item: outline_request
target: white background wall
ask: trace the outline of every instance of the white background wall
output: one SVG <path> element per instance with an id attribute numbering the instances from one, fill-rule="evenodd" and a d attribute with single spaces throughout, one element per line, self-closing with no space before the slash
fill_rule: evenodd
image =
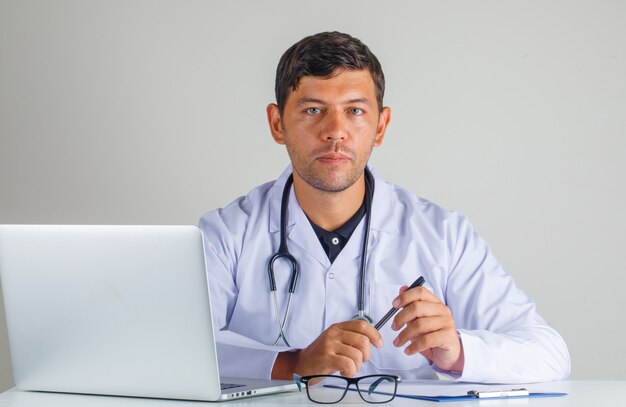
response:
<path id="1" fill-rule="evenodd" d="M 625 209 L 626 140 L 626 2 L 616 0 L 446 1 L 183 1 L 0 0 L 0 223 L 196 224 L 202 212 L 224 205 L 259 183 L 275 178 L 288 162 L 286 152 L 271 140 L 265 120 L 265 105 L 272 101 L 275 64 L 288 46 L 306 35 L 325 30 L 343 30 L 365 41 L 381 60 L 387 77 L 386 104 L 393 108 L 393 121 L 383 146 L 375 151 L 372 163 L 389 180 L 452 209 L 466 213 L 519 285 L 537 302 L 540 313 L 565 336 L 573 361 L 573 378 L 626 378 L 625 282 L 626 213 Z M 12 386 L 6 330 L 0 307 L 0 390 Z"/>

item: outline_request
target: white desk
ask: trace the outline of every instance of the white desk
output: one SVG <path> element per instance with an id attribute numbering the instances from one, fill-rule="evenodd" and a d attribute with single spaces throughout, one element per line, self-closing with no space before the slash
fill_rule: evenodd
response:
<path id="1" fill-rule="evenodd" d="M 445 403 L 448 407 L 461 407 L 530 406 L 537 407 L 546 406 L 555 407 L 570 406 L 577 407 L 626 406 L 626 380 L 585 380 L 583 381 L 567 381 L 511 386 L 528 388 L 532 392 L 567 392 L 567 396 L 554 398 L 514 399 L 487 400 Z M 214 403 L 177 401 L 149 399 L 45 393 L 25 392 L 13 389 L 0 394 L 0 407 L 161 407 L 199 407 L 215 405 Z M 316 405 L 308 400 L 306 392 L 264 396 L 221 403 L 226 407 L 255 406 L 298 405 L 303 404 Z M 438 406 L 440 403 L 403 398 L 397 398 L 392 402 L 384 406 Z M 430 386 L 442 386 L 442 382 L 403 383 L 399 389 L 398 393 L 412 391 L 417 392 Z M 465 389 L 466 385 L 446 384 L 447 388 L 454 386 Z M 338 406 L 345 404 L 355 405 L 355 403 L 342 401 Z"/>

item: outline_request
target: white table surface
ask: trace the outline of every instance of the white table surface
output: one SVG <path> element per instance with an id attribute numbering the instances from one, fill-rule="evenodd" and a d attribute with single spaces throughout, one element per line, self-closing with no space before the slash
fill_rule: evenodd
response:
<path id="1" fill-rule="evenodd" d="M 516 388 L 523 387 L 532 392 L 564 392 L 569 394 L 563 397 L 550 398 L 483 400 L 445 403 L 442 405 L 451 407 L 472 406 L 476 407 L 511 406 L 548 406 L 552 407 L 571 406 L 589 407 L 612 406 L 626 406 L 626 380 L 577 380 L 508 386 L 489 386 L 493 388 Z M 208 402 L 180 401 L 136 398 L 28 392 L 12 389 L 0 395 L 0 407 L 86 407 L 199 407 L 216 404 Z M 263 396 L 226 402 L 222 404 L 230 407 L 247 406 L 264 406 L 314 404 L 307 399 L 306 392 L 300 393 L 287 393 L 269 396 Z M 400 385 L 398 393 L 435 394 L 461 394 L 469 388 L 478 387 L 473 385 L 439 382 L 408 382 Z M 436 406 L 442 403 L 403 398 L 397 398 L 384 406 Z M 343 400 L 340 404 L 367 404 L 357 399 Z"/>

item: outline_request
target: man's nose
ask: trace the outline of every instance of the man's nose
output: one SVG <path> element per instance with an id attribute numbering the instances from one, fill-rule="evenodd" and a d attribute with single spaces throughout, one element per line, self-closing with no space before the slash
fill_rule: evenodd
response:
<path id="1" fill-rule="evenodd" d="M 347 134 L 347 128 L 346 130 L 347 122 L 345 116 L 340 112 L 332 112 L 327 114 L 323 129 L 322 136 L 325 140 L 342 140 L 346 138 Z"/>

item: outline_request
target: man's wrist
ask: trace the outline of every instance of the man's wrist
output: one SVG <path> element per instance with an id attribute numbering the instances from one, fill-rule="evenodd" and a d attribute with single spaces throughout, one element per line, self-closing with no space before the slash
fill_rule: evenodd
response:
<path id="1" fill-rule="evenodd" d="M 464 356 L 464 350 L 463 343 L 461 339 L 460 334 L 458 334 L 459 344 L 459 356 L 454 364 L 450 370 L 455 373 L 461 374 L 463 373 L 465 361 Z"/>
<path id="2" fill-rule="evenodd" d="M 271 374 L 271 379 L 282 380 L 292 380 L 297 366 L 300 352 L 300 350 L 293 351 L 280 352 L 277 356 L 274 363 Z"/>
<path id="3" fill-rule="evenodd" d="M 465 361 L 464 358 L 464 351 L 463 344 L 459 335 L 459 354 L 455 362 L 450 366 L 446 368 L 438 367 L 440 369 L 451 373 L 456 375 L 460 375 L 463 373 Z"/>

